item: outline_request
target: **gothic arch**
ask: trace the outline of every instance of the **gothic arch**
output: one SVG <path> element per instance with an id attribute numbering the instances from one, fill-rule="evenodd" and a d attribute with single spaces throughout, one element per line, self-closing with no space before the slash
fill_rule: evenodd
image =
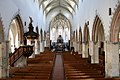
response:
<path id="1" fill-rule="evenodd" d="M 2 22 L 0 17 L 0 42 L 3 42 L 4 40 L 4 32 Z"/>
<path id="2" fill-rule="evenodd" d="M 21 37 L 20 41 L 23 42 L 23 40 L 24 28 L 21 17 L 19 16 L 21 15 L 17 15 L 15 18 L 17 21 L 19 26 L 20 32 L 19 38 L 20 37 Z"/>
<path id="3" fill-rule="evenodd" d="M 103 69 L 106 69 L 105 68 L 104 64 L 105 66 L 105 57 L 104 46 L 104 42 L 105 38 L 103 25 L 101 20 L 97 14 L 96 16 L 93 24 L 92 33 L 92 40 L 95 44 L 94 45 L 96 50 L 95 54 L 99 54 L 98 55 L 94 57 L 97 58 L 98 58 L 99 65 L 103 65 Z M 104 70 L 104 71 L 105 71 L 106 70 Z M 104 74 L 104 73 L 103 72 L 103 74 Z"/>
<path id="4" fill-rule="evenodd" d="M 92 41 L 95 42 L 102 41 L 103 42 L 105 40 L 104 31 L 103 25 L 99 17 L 98 16 L 97 14 L 96 16 L 93 24 L 92 33 Z"/>
<path id="5" fill-rule="evenodd" d="M 62 35 L 62 37 L 64 41 L 64 42 L 68 42 L 70 40 L 70 36 L 71 26 L 70 22 L 67 17 L 66 17 L 61 13 L 57 14 L 51 21 L 50 26 L 49 24 L 50 34 L 50 39 L 52 42 L 56 42 L 59 35 Z"/>
<path id="6" fill-rule="evenodd" d="M 12 20 L 9 27 L 9 33 L 8 31 L 9 35 L 8 33 L 9 48 L 10 50 L 8 51 L 13 52 L 14 52 L 14 49 L 17 48 L 22 44 L 23 44 L 24 37 L 23 36 L 24 32 L 24 28 L 22 22 L 22 21 L 19 15 L 16 15 Z"/>
<path id="7" fill-rule="evenodd" d="M 110 41 L 113 42 L 118 42 L 119 41 L 119 37 L 117 36 L 119 36 L 120 28 L 120 5 L 119 5 L 116 10 L 113 16 L 113 17 L 110 29 Z"/>

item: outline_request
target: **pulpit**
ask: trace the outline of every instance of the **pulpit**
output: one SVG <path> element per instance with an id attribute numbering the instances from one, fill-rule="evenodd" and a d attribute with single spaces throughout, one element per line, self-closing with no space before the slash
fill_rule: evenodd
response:
<path id="1" fill-rule="evenodd" d="M 35 47 L 33 48 L 36 49 L 36 45 L 35 45 L 37 42 L 37 40 L 39 36 L 39 34 L 33 31 L 34 28 L 32 24 L 33 21 L 31 17 L 29 17 L 30 19 L 29 28 L 28 26 L 29 31 L 25 33 L 24 32 L 24 37 L 27 41 L 27 45 L 31 45 Z M 30 57 L 31 58 L 35 57 L 35 54 L 37 53 L 33 53 Z"/>

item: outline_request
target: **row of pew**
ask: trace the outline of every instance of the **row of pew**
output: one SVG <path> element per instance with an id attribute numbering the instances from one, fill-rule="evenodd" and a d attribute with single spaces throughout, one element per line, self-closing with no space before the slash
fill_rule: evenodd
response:
<path id="1" fill-rule="evenodd" d="M 82 55 L 75 52 L 72 52 L 72 54 L 69 52 L 64 52 L 63 55 L 64 67 L 66 78 L 65 76 L 66 80 L 120 80 L 120 78 L 105 78 L 105 70 L 104 66 L 101 62 L 98 64 L 93 64 L 89 63 L 88 58 L 82 58 Z M 103 56 L 100 56 L 101 61 L 105 61 L 103 60 L 101 59 L 104 59 Z"/>
<path id="2" fill-rule="evenodd" d="M 54 54 L 51 52 L 43 52 L 43 53 L 36 55 L 35 54 L 35 58 L 28 58 L 27 63 L 29 64 L 27 66 L 23 68 L 19 68 L 15 67 L 11 68 L 11 72 L 10 70 L 11 74 L 11 78 L 8 79 L 11 80 L 51 80 L 52 73 L 54 60 Z"/>

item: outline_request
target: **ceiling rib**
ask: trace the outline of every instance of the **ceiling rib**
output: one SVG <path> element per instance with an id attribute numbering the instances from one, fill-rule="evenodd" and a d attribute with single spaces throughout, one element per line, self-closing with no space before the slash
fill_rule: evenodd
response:
<path id="1" fill-rule="evenodd" d="M 42 9 L 43 7 L 43 13 L 48 12 L 45 14 L 47 15 L 53 10 L 57 8 L 59 8 L 61 11 L 62 9 L 61 10 L 60 7 L 66 10 L 73 16 L 73 12 L 75 12 L 75 7 L 76 5 L 78 9 L 78 2 L 79 0 L 38 0 L 39 5 L 40 6 L 38 7 L 43 6 Z M 45 2 L 47 1 L 48 4 L 45 5 Z M 50 8 L 49 10 L 47 9 Z M 73 3 L 75 4 L 72 4 Z M 53 6 L 53 4 L 54 4 L 54 5 Z M 47 10 L 48 10 L 49 11 L 47 11 Z"/>
<path id="2" fill-rule="evenodd" d="M 71 13 L 69 9 L 63 6 L 55 6 L 49 10 L 46 14 L 46 16 L 53 10 L 57 8 L 62 8 L 66 10 L 73 16 L 73 15 L 72 11 Z"/>

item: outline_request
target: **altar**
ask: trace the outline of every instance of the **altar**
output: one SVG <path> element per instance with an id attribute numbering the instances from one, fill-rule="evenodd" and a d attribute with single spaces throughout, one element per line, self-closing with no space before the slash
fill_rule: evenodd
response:
<path id="1" fill-rule="evenodd" d="M 60 34 L 59 37 L 58 36 L 57 41 L 55 47 L 56 51 L 64 51 L 65 47 L 63 40 L 63 39 Z"/>

